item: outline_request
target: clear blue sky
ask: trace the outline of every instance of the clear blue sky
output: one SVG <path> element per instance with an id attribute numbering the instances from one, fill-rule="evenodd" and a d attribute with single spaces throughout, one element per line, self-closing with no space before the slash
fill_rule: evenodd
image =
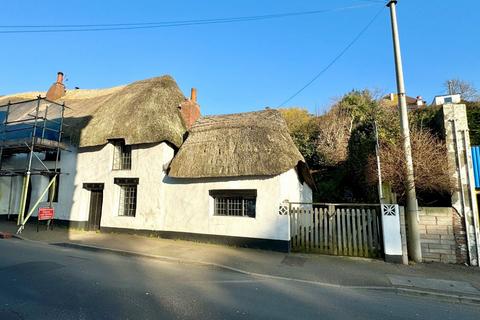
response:
<path id="1" fill-rule="evenodd" d="M 67 87 L 94 88 L 109 87 L 165 74 L 172 75 L 187 96 L 191 86 L 197 87 L 203 114 L 231 113 L 262 109 L 266 106 L 275 107 L 299 89 L 332 60 L 368 22 L 383 5 L 376 5 L 353 10 L 271 20 L 144 30 L 41 34 L 1 34 L 0 67 L 0 95 L 25 91 L 46 90 L 55 79 L 56 71 L 63 71 L 68 78 Z M 480 88 L 480 29 L 476 20 L 480 11 L 480 2 L 471 0 L 448 1 L 444 0 L 399 0 L 398 13 L 406 80 L 407 94 L 413 96 L 422 95 L 429 103 L 435 95 L 442 93 L 442 82 L 448 78 L 457 77 L 470 81 Z M 110 0 L 94 1 L 48 1 L 25 0 L 21 1 L 2 1 L 1 25 L 48 24 L 121 23 L 230 17 L 326 9 L 352 5 L 365 5 L 376 1 L 344 0 L 320 0 L 288 1 L 281 0 L 203 1 L 186 0 L 170 1 L 143 0 L 129 1 Z M 383 13 L 360 40 L 328 71 L 288 104 L 308 108 L 311 112 L 322 111 L 337 97 L 352 89 L 370 88 L 390 92 L 396 91 L 388 8 Z"/>

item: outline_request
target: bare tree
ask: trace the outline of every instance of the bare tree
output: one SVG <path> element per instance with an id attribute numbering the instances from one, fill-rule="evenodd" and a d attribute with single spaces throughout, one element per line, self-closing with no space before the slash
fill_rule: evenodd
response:
<path id="1" fill-rule="evenodd" d="M 447 155 L 446 145 L 427 130 L 418 128 L 412 128 L 411 134 L 412 150 L 415 173 L 415 182 L 416 186 L 420 191 L 446 193 L 451 193 L 453 183 L 448 173 L 448 168 L 446 159 Z M 391 184 L 395 192 L 403 196 L 406 189 L 405 172 L 405 166 L 403 154 L 403 147 L 401 137 L 398 136 L 394 141 L 382 141 L 380 148 L 380 156 L 382 167 L 382 177 L 384 181 Z M 369 175 L 369 182 L 374 185 L 377 181 L 376 160 L 373 154 L 369 159 L 368 167 Z"/>
<path id="2" fill-rule="evenodd" d="M 334 166 L 346 160 L 348 152 L 348 143 L 350 138 L 352 126 L 352 118 L 343 110 L 339 108 L 334 108 L 318 118 L 318 136 L 316 149 L 318 153 L 320 165 L 325 166 Z"/>
<path id="3" fill-rule="evenodd" d="M 478 91 L 473 84 L 467 81 L 456 78 L 454 79 L 450 79 L 444 82 L 443 86 L 448 94 L 460 94 L 462 98 L 467 101 L 475 101 L 480 100 L 480 96 Z"/>

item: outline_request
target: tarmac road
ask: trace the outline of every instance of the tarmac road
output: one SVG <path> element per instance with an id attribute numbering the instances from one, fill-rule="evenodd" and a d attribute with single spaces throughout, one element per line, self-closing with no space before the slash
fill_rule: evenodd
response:
<path id="1" fill-rule="evenodd" d="M 92 252 L 14 239 L 0 240 L 0 320 L 17 319 L 480 319 L 480 306 L 456 304 L 427 298 L 398 295 L 392 292 L 326 287 L 283 280 L 263 279 L 221 269 L 191 264 L 174 263 L 145 258 L 136 258 L 101 252 Z"/>

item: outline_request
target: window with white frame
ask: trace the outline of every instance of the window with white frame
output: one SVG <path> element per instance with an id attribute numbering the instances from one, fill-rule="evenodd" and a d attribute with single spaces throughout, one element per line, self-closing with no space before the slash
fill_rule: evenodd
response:
<path id="1" fill-rule="evenodd" d="M 214 215 L 221 216 L 235 216 L 256 218 L 256 203 L 257 191 L 250 189 L 237 189 L 235 190 L 210 190 L 209 193 L 214 201 Z"/>
<path id="2" fill-rule="evenodd" d="M 118 215 L 123 216 L 134 217 L 136 213 L 137 201 L 137 192 L 138 178 L 115 178 L 114 181 L 115 184 L 119 185 L 120 189 L 119 202 L 119 208 Z"/>
<path id="3" fill-rule="evenodd" d="M 114 149 L 113 170 L 129 170 L 131 169 L 132 149 L 130 145 L 125 145 L 125 142 L 122 140 L 112 140 L 112 143 L 114 147 Z"/>

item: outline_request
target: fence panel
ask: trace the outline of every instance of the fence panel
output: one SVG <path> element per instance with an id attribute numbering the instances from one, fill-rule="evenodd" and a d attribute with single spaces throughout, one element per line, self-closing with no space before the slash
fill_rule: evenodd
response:
<path id="1" fill-rule="evenodd" d="M 336 255 L 368 257 L 380 257 L 382 253 L 382 243 L 380 225 L 381 227 L 379 205 L 337 204 L 301 204 L 289 203 L 288 213 L 290 225 L 292 250 L 302 252 L 312 252 Z"/>

